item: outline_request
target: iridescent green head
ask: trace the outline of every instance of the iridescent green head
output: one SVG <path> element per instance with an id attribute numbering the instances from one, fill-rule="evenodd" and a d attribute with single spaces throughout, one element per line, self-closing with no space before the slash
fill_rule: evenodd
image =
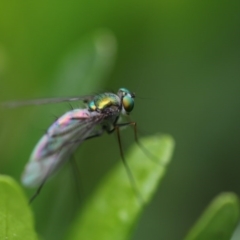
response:
<path id="1" fill-rule="evenodd" d="M 118 95 L 120 98 L 122 102 L 122 107 L 123 113 L 129 114 L 133 109 L 134 105 L 134 102 L 135 94 L 130 92 L 128 89 L 124 88 L 120 88 L 118 91 Z"/>

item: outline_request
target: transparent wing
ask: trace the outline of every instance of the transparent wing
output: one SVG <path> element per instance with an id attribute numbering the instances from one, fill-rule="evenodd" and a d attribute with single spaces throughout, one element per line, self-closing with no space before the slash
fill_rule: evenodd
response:
<path id="1" fill-rule="evenodd" d="M 93 99 L 94 95 L 88 95 L 84 96 L 81 96 L 61 98 L 50 98 L 38 99 L 19 101 L 15 101 L 3 102 L 1 105 L 4 107 L 9 108 L 13 108 L 25 106 L 34 105 L 39 105 L 55 103 L 69 102 L 76 101 L 82 101 L 87 102 Z"/>
<path id="2" fill-rule="evenodd" d="M 86 139 L 92 136 L 96 135 L 97 127 L 103 120 L 104 116 L 94 112 L 90 112 L 86 109 L 76 109 L 65 114 L 60 118 L 49 128 L 47 133 L 41 138 L 39 142 L 36 146 L 30 158 L 30 162 L 28 163 L 22 176 L 22 183 L 26 186 L 31 187 L 35 187 L 39 186 L 49 178 L 63 163 L 69 159 L 71 155 L 82 142 Z"/>

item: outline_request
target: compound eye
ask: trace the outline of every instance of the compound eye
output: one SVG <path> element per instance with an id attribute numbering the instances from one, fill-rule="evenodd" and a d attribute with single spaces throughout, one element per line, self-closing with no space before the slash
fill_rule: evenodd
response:
<path id="1" fill-rule="evenodd" d="M 123 101 L 122 103 L 124 108 L 127 113 L 128 111 L 128 113 L 132 111 L 134 106 L 134 99 L 129 96 L 125 96 L 123 97 Z"/>

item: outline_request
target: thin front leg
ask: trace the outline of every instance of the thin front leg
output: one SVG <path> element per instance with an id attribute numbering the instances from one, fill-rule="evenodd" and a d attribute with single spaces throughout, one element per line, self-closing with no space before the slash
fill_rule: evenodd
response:
<path id="1" fill-rule="evenodd" d="M 138 197 L 139 200 L 142 205 L 144 202 L 143 198 L 140 192 L 137 187 L 135 180 L 131 171 L 125 159 L 122 146 L 120 135 L 120 130 L 119 132 L 120 127 L 127 125 L 129 124 L 122 125 L 122 123 L 119 127 L 119 125 L 116 125 L 114 129 L 116 130 L 117 134 L 117 135 L 119 146 L 121 158 L 123 162 L 125 168 L 131 184 L 133 187 L 133 189 L 135 193 Z"/>
<path id="2" fill-rule="evenodd" d="M 135 122 L 127 122 L 129 123 L 125 123 L 117 124 L 117 126 L 121 127 L 131 125 L 134 129 L 134 137 L 135 141 L 139 147 L 142 151 L 150 160 L 159 165 L 159 161 L 158 161 L 157 157 L 155 157 L 152 153 L 148 151 L 148 148 L 147 150 L 143 144 L 139 141 L 137 131 L 137 123 Z"/>

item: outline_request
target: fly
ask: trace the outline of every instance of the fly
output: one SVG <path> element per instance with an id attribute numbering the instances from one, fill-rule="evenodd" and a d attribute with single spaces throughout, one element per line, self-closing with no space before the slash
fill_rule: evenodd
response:
<path id="1" fill-rule="evenodd" d="M 86 108 L 82 109 L 75 109 L 67 112 L 55 121 L 49 128 L 43 137 L 39 141 L 35 147 L 26 166 L 21 179 L 23 184 L 27 187 L 39 187 L 30 200 L 30 204 L 40 192 L 44 184 L 52 174 L 53 174 L 69 159 L 74 152 L 84 141 L 100 136 L 105 132 L 110 134 L 116 131 L 122 160 L 127 173 L 134 190 L 140 199 L 142 199 L 140 194 L 136 186 L 133 176 L 127 163 L 124 157 L 120 136 L 120 128 L 131 125 L 134 127 L 135 140 L 139 144 L 137 137 L 136 122 L 131 121 L 123 123 L 119 123 L 119 119 L 121 115 L 129 115 L 134 107 L 134 102 L 135 94 L 124 88 L 120 88 L 116 94 L 110 92 L 98 94 L 93 96 L 66 98 L 43 99 L 8 103 L 8 107 L 13 107 L 25 105 L 77 101 L 81 100 L 86 104 Z"/>

